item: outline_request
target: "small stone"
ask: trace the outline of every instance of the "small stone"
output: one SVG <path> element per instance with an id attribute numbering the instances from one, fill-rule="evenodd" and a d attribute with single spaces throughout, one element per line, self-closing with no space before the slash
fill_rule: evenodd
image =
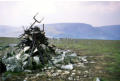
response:
<path id="1" fill-rule="evenodd" d="M 85 63 L 79 63 L 78 62 L 77 67 L 85 67 L 84 64 Z"/>
<path id="2" fill-rule="evenodd" d="M 77 71 L 78 74 L 81 74 L 81 71 Z"/>
<path id="3" fill-rule="evenodd" d="M 51 70 L 51 73 L 55 72 L 53 71 L 55 70 Z"/>
<path id="4" fill-rule="evenodd" d="M 68 77 L 68 80 L 73 80 L 73 78 L 72 77 Z"/>
<path id="5" fill-rule="evenodd" d="M 50 77 L 48 80 L 52 81 L 51 80 Z"/>
<path id="6" fill-rule="evenodd" d="M 47 75 L 50 77 L 53 75 L 49 72 L 47 72 Z"/>
<path id="7" fill-rule="evenodd" d="M 77 76 L 75 77 L 78 79 L 81 77 Z"/>
<path id="8" fill-rule="evenodd" d="M 51 69 L 53 67 L 48 67 L 48 69 Z"/>
<path id="9" fill-rule="evenodd" d="M 96 81 L 100 81 L 99 76 L 98 78 L 97 76 Z"/>
<path id="10" fill-rule="evenodd" d="M 61 73 L 63 71 L 61 70 L 57 70 L 58 73 Z"/>
<path id="11" fill-rule="evenodd" d="M 73 57 L 76 57 L 78 55 L 75 53 L 73 53 L 67 56 Z"/>
<path id="12" fill-rule="evenodd" d="M 31 56 L 29 54 L 25 54 L 21 57 L 22 61 L 28 60 L 27 59 Z"/>
<path id="13" fill-rule="evenodd" d="M 29 62 L 26 61 L 24 62 L 23 63 L 23 68 L 27 67 L 27 63 Z"/>
<path id="14" fill-rule="evenodd" d="M 56 76 L 60 74 L 58 73 L 53 73 L 52 76 Z"/>
<path id="15" fill-rule="evenodd" d="M 28 78 L 27 77 L 22 81 L 27 81 Z"/>
<path id="16" fill-rule="evenodd" d="M 76 70 L 72 70 L 72 72 L 76 72 Z"/>
<path id="17" fill-rule="evenodd" d="M 71 72 L 67 71 L 64 71 L 63 75 L 64 74 L 69 74 Z"/>
<path id="18" fill-rule="evenodd" d="M 87 75 L 84 75 L 84 77 L 87 77 Z"/>
<path id="19" fill-rule="evenodd" d="M 86 74 L 89 73 L 87 70 L 83 72 Z"/>
<path id="20" fill-rule="evenodd" d="M 33 58 L 37 65 L 38 65 L 40 64 L 40 60 L 38 56 L 37 56 L 33 57 Z"/>
<path id="21" fill-rule="evenodd" d="M 71 61 L 72 64 L 77 63 L 80 61 L 76 58 L 72 58 Z"/>
<path id="22" fill-rule="evenodd" d="M 97 63 L 93 61 L 92 61 L 89 63 Z"/>
<path id="23" fill-rule="evenodd" d="M 48 67 L 44 67 L 45 71 L 47 68 Z"/>
<path id="24" fill-rule="evenodd" d="M 72 70 L 73 69 L 73 65 L 71 64 L 67 65 L 62 65 L 62 67 L 60 68 L 65 69 Z"/>
<path id="25" fill-rule="evenodd" d="M 24 72 L 31 73 L 33 71 L 29 70 L 24 70 Z"/>
<path id="26" fill-rule="evenodd" d="M 87 58 L 86 60 L 87 56 L 83 56 L 82 58 L 81 56 L 81 61 L 85 63 L 88 63 Z"/>
<path id="27" fill-rule="evenodd" d="M 36 77 L 41 76 L 41 75 L 42 74 L 38 73 L 37 72 Z"/>
<path id="28" fill-rule="evenodd" d="M 34 53 L 38 51 L 37 48 L 34 50 Z"/>
<path id="29" fill-rule="evenodd" d="M 29 48 L 31 47 L 28 46 L 24 47 L 24 51 L 25 53 L 28 49 L 29 51 Z"/>
<path id="30" fill-rule="evenodd" d="M 95 81 L 102 81 L 98 78 L 100 77 L 96 77 L 92 80 Z"/>
<path id="31" fill-rule="evenodd" d="M 74 76 L 75 74 L 76 73 L 72 73 L 71 76 Z"/>
<path id="32" fill-rule="evenodd" d="M 17 59 L 18 60 L 22 58 L 20 58 L 21 54 L 20 53 L 15 56 Z"/>
<path id="33" fill-rule="evenodd" d="M 29 36 L 29 39 L 32 41 L 33 40 L 31 36 Z"/>

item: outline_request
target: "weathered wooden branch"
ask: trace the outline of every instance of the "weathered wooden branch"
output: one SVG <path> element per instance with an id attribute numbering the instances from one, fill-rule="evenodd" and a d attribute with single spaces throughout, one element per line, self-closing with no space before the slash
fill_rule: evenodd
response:
<path id="1" fill-rule="evenodd" d="M 38 14 L 38 13 L 33 17 L 34 21 L 33 23 L 30 27 L 31 29 L 36 22 L 38 23 L 41 23 L 44 19 L 43 17 L 40 21 L 36 19 L 36 17 Z"/>

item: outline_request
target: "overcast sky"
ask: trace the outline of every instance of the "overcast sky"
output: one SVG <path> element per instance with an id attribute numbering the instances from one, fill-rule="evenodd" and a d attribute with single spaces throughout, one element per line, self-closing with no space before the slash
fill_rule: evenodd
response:
<path id="1" fill-rule="evenodd" d="M 45 18 L 43 22 L 43 23 L 47 24 L 48 23 L 57 23 L 70 22 L 85 23 L 90 24 L 94 26 L 114 25 L 120 24 L 120 3 L 119 1 L 111 2 L 107 1 L 101 2 L 97 1 L 99 2 L 93 1 L 89 2 L 77 1 L 66 1 L 48 0 L 40 0 L 36 1 L 33 0 L 29 1 L 0 1 L 0 25 L 7 25 L 11 26 L 20 27 L 24 25 L 30 25 L 33 21 L 32 22 L 32 18 L 38 11 L 39 13 L 40 14 L 36 17 L 39 19 L 40 19 L 43 17 Z"/>

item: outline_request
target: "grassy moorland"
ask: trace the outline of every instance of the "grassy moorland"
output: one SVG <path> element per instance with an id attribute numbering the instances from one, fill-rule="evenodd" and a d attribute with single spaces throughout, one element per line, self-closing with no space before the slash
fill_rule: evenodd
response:
<path id="1" fill-rule="evenodd" d="M 94 56 L 94 58 L 90 58 L 94 60 L 95 60 L 96 64 L 93 68 L 95 75 L 99 75 L 97 76 L 101 77 L 101 81 L 120 81 L 120 41 L 118 40 L 88 40 L 72 39 L 59 39 L 61 40 L 53 39 L 55 40 L 51 40 L 49 41 L 57 47 L 63 49 L 70 49 L 77 53 L 78 55 L 83 56 Z M 0 45 L 1 47 L 10 43 L 18 43 L 18 39 L 14 38 L 7 38 L 1 37 L 0 40 Z M 90 60 L 89 58 L 88 60 Z"/>
<path id="2" fill-rule="evenodd" d="M 102 73 L 97 73 L 98 75 L 102 77 L 102 81 L 120 81 L 120 41 L 118 40 L 87 40 L 71 39 L 66 39 L 56 40 L 55 38 L 54 42 L 52 39 L 51 43 L 52 41 L 54 45 L 55 44 L 58 47 L 64 49 L 70 49 L 76 52 L 77 52 L 77 54 L 86 56 L 84 55 L 89 56 L 94 56 L 97 58 L 94 58 L 97 63 L 96 64 L 94 67 L 95 70 L 100 71 L 100 70 L 104 72 Z"/>
<path id="3" fill-rule="evenodd" d="M 19 40 L 17 38 L 5 37 L 0 37 L 0 46 L 5 46 L 12 43 L 18 43 Z"/>

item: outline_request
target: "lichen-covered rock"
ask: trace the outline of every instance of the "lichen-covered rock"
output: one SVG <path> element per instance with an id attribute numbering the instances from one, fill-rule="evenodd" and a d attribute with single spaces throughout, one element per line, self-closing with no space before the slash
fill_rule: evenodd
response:
<path id="1" fill-rule="evenodd" d="M 24 69 L 27 68 L 28 64 L 28 61 L 26 61 L 22 62 L 23 66 L 22 66 Z"/>
<path id="2" fill-rule="evenodd" d="M 30 56 L 29 54 L 25 54 L 21 56 L 22 62 L 27 61 Z"/>
<path id="3" fill-rule="evenodd" d="M 38 56 L 37 56 L 33 57 L 33 58 L 37 65 L 40 65 L 40 60 Z"/>
<path id="4" fill-rule="evenodd" d="M 25 52 L 29 50 L 30 48 L 31 47 L 27 46 L 25 47 L 24 47 L 23 51 L 24 49 L 24 53 Z"/>
<path id="5" fill-rule="evenodd" d="M 10 57 L 8 58 L 5 60 L 4 61 L 5 65 L 6 63 L 6 67 L 7 71 L 18 72 L 22 71 L 23 69 L 21 63 L 21 61 L 19 59 L 18 61 L 16 57 Z"/>

